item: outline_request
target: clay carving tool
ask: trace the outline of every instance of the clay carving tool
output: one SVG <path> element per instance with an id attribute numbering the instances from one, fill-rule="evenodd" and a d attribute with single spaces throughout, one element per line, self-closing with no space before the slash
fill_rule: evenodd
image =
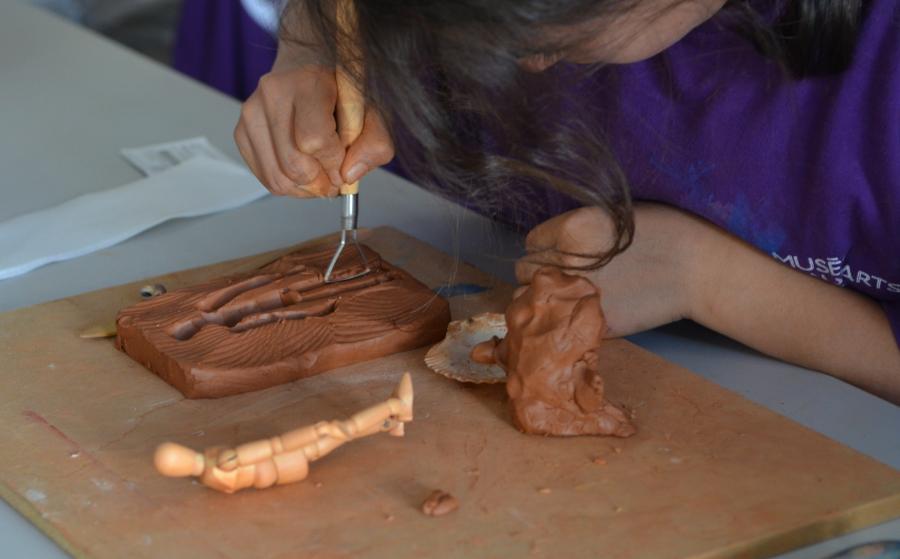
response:
<path id="1" fill-rule="evenodd" d="M 358 197 L 359 185 L 358 181 L 351 184 L 341 185 L 340 190 L 342 205 L 340 240 L 338 246 L 327 268 L 324 278 L 325 283 L 332 283 L 354 279 L 372 272 L 358 239 Z M 348 148 L 360 135 L 364 124 L 365 106 L 364 97 L 351 76 L 345 69 L 338 65 L 336 69 L 337 100 L 336 105 L 336 117 L 338 132 L 344 144 Z M 345 52 L 344 60 L 352 60 L 355 53 L 353 47 L 347 43 L 355 38 L 355 20 L 352 1 L 338 2 L 338 12 L 337 16 L 339 41 Z M 338 261 L 348 244 L 352 244 L 358 253 L 362 263 L 362 270 L 358 273 L 334 278 L 334 271 Z"/>

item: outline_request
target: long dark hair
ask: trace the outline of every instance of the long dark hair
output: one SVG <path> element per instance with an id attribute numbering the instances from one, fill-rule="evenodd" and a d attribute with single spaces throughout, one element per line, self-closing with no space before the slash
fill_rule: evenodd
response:
<path id="1" fill-rule="evenodd" d="M 578 72 L 555 73 L 552 80 L 524 71 L 519 61 L 525 56 L 562 51 L 587 37 L 569 35 L 556 43 L 538 39 L 537 28 L 544 26 L 570 26 L 633 8 L 641 0 L 353 0 L 356 14 L 356 37 L 341 37 L 335 18 L 335 0 L 290 0 L 282 19 L 282 39 L 312 45 L 327 63 L 342 65 L 358 79 L 369 103 L 381 111 L 391 131 L 400 165 L 423 185 L 439 185 L 442 192 L 463 201 L 498 208 L 517 207 L 520 214 L 528 208 L 528 191 L 549 186 L 584 204 L 604 208 L 613 221 L 616 242 L 601 254 L 590 255 L 598 267 L 629 246 L 634 230 L 629 191 L 625 177 L 601 134 L 582 125 L 585 107 L 575 107 L 559 93 L 580 77 Z M 723 14 L 766 55 L 778 60 L 796 78 L 842 71 L 851 61 L 862 11 L 862 0 L 768 0 L 782 9 L 775 23 L 755 9 L 761 0 L 729 0 Z M 556 118 L 542 119 L 546 108 L 568 103 L 566 111 L 549 111 Z"/>

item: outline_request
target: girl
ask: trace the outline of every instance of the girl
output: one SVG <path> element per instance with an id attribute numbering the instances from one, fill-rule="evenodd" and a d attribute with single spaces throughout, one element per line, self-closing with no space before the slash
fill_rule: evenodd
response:
<path id="1" fill-rule="evenodd" d="M 253 172 L 275 195 L 328 196 L 396 155 L 404 171 L 452 196 L 520 224 L 550 217 L 531 231 L 516 275 L 525 284 L 539 265 L 549 264 L 586 276 L 603 289 L 610 336 L 624 336 L 686 317 L 777 358 L 831 374 L 900 403 L 900 20 L 900 6 L 893 0 L 364 0 L 356 0 L 357 28 L 354 40 L 339 35 L 330 0 L 296 0 L 285 9 L 277 63 L 244 105 L 234 138 Z M 334 122 L 334 64 L 354 70 L 368 101 L 363 134 L 345 151 Z"/>

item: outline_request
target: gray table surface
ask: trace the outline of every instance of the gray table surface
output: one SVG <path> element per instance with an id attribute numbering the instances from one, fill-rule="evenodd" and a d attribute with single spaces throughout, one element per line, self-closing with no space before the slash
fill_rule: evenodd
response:
<path id="1" fill-rule="evenodd" d="M 118 149 L 202 135 L 239 161 L 230 135 L 240 107 L 237 102 L 115 44 L 17 0 L 0 1 L 0 220 L 57 204 L 77 195 L 115 187 L 141 177 L 118 153 Z M 18 278 L 0 281 L 0 312 L 146 277 L 284 247 L 337 229 L 337 202 L 324 200 L 302 201 L 268 197 L 241 208 L 211 216 L 168 222 L 120 245 L 71 261 L 50 265 Z M 900 408 L 829 377 L 772 360 L 695 325 L 680 323 L 632 337 L 634 342 L 794 420 L 900 470 Z M 361 226 L 391 225 L 512 282 L 512 262 L 521 249 L 521 238 L 387 173 L 377 170 L 363 182 Z M 0 502 L 0 554 L 8 557 L 63 558 L 66 554 L 6 504 Z M 858 543 L 900 537 L 900 519 L 780 556 L 784 559 L 816 559 Z"/>

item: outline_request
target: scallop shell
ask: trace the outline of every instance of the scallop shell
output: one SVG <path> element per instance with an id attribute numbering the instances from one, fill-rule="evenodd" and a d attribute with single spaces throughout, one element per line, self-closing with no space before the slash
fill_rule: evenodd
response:
<path id="1" fill-rule="evenodd" d="M 506 335 L 507 329 L 504 315 L 497 313 L 483 313 L 462 321 L 454 321 L 449 324 L 445 339 L 430 349 L 425 357 L 426 364 L 437 373 L 457 381 L 481 384 L 490 384 L 506 382 L 506 372 L 498 365 L 490 365 L 473 362 L 469 357 L 474 346 L 495 336 L 502 338 Z"/>

